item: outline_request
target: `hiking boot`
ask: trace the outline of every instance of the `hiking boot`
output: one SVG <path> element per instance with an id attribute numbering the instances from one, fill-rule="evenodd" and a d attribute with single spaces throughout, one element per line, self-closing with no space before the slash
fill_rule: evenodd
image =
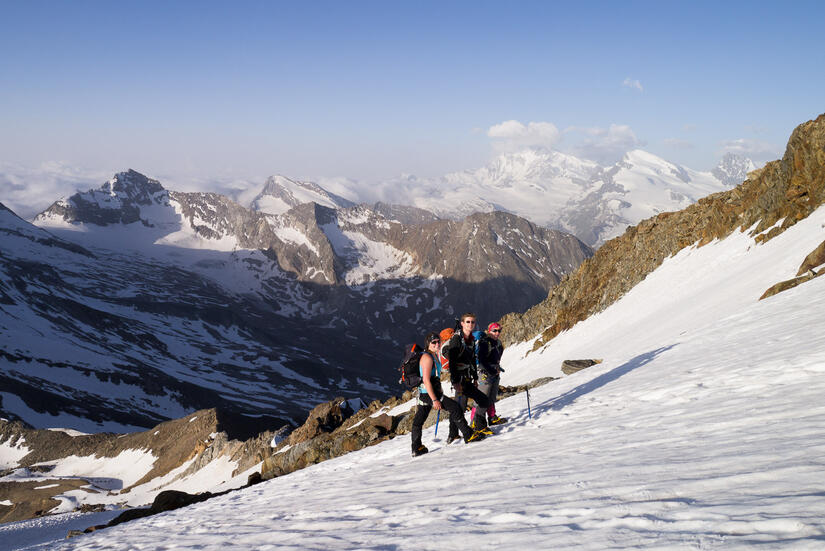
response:
<path id="1" fill-rule="evenodd" d="M 507 422 L 508 422 L 508 418 L 503 418 L 496 415 L 496 416 L 493 417 L 489 419 L 488 424 L 492 426 L 497 425 L 503 424 Z"/>
<path id="2" fill-rule="evenodd" d="M 468 443 L 476 441 L 483 440 L 487 435 L 480 431 L 474 431 L 473 433 L 468 436 L 464 438 L 465 443 Z"/>
<path id="3" fill-rule="evenodd" d="M 413 457 L 417 457 L 425 454 L 429 451 L 427 447 L 423 445 L 421 445 L 416 449 L 412 451 L 412 455 Z"/>
<path id="4" fill-rule="evenodd" d="M 448 436 L 446 442 L 448 445 L 460 439 L 460 436 L 456 435 L 452 436 Z"/>
<path id="5" fill-rule="evenodd" d="M 485 425 L 480 424 L 482 423 L 477 423 L 474 419 L 470 426 L 475 432 L 480 432 L 488 436 L 492 435 L 494 433 Z"/>

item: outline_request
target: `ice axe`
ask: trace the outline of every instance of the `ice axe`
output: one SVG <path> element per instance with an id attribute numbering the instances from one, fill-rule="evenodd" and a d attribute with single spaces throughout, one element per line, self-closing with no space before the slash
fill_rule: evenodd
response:
<path id="1" fill-rule="evenodd" d="M 529 392 L 529 388 L 525 388 L 527 401 L 528 413 L 528 418 L 532 418 L 531 414 L 530 401 Z"/>

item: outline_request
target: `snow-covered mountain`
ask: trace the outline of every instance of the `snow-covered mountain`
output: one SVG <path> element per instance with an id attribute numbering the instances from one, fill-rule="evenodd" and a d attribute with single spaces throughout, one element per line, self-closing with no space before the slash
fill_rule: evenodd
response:
<path id="1" fill-rule="evenodd" d="M 747 174 L 757 168 L 754 163 L 750 159 L 731 153 L 727 153 L 721 160 L 717 166 L 712 170 L 712 174 L 721 182 L 727 186 L 733 187 L 740 184 L 745 178 Z"/>
<path id="2" fill-rule="evenodd" d="M 263 188 L 251 202 L 250 207 L 257 211 L 268 214 L 282 214 L 299 205 L 312 202 L 330 208 L 344 208 L 354 206 L 354 203 L 344 198 L 329 192 L 314 183 L 295 181 L 280 175 L 269 177 Z"/>
<path id="3" fill-rule="evenodd" d="M 253 295 L 233 292 L 208 275 L 214 271 L 227 278 L 231 272 L 254 279 L 242 271 L 243 262 L 262 263 L 268 259 L 262 252 L 235 255 L 205 250 L 197 256 L 200 269 L 165 262 L 133 251 L 80 246 L 25 222 L 4 209 L 0 213 L 0 275 L 0 383 L 0 406 L 4 417 L 23 420 L 38 427 L 59 426 L 93 432 L 103 430 L 134 430 L 205 407 L 221 407 L 229 411 L 269 416 L 274 427 L 300 419 L 307 408 L 334 395 L 377 397 L 384 394 L 386 380 L 366 363 L 382 360 L 374 350 L 361 350 L 349 336 L 325 328 L 327 324 L 306 319 L 299 329 L 291 319 L 279 314 L 277 301 L 267 303 Z M 356 354 L 368 362 L 351 365 L 346 359 Z M 315 338 L 314 331 L 322 331 L 323 339 Z"/>
<path id="4" fill-rule="evenodd" d="M 527 149 L 519 152 L 500 155 L 482 168 L 449 174 L 438 178 L 424 179 L 409 175 L 380 184 L 361 200 L 366 202 L 378 192 L 385 202 L 413 205 L 443 218 L 462 218 L 474 212 L 507 211 L 538 224 L 568 232 L 595 248 L 623 232 L 626 228 L 660 212 L 677 211 L 709 194 L 729 189 L 744 181 L 748 172 L 755 168 L 750 160 L 731 154 L 726 155 L 712 172 L 700 172 L 667 161 L 642 150 L 629 151 L 617 164 L 605 166 L 561 152 L 539 149 Z"/>
<path id="5" fill-rule="evenodd" d="M 368 207 L 329 208 L 310 201 L 280 214 L 267 214 L 241 206 L 220 194 L 167 191 L 159 182 L 133 171 L 120 173 L 100 187 L 56 202 L 29 224 L 5 210 L 0 229 L 3 254 L 0 258 L 0 314 L 4 390 L 0 407 L 7 417 L 18 418 L 39 427 L 59 425 L 87 431 L 143 428 L 195 409 L 214 407 L 299 423 L 307 407 L 339 395 L 370 400 L 395 390 L 397 357 L 406 342 L 420 339 L 426 331 L 450 325 L 455 314 L 475 308 L 483 320 L 494 320 L 513 308 L 526 308 L 544 298 L 550 288 L 592 253 L 572 236 L 541 228 L 507 213 L 481 214 L 462 220 L 407 226 Z"/>
<path id="6" fill-rule="evenodd" d="M 564 359 L 598 357 L 603 363 L 530 390 L 499 402 L 498 413 L 511 419 L 493 437 L 470 445 L 444 443 L 446 425 L 424 429 L 424 441 L 431 453 L 410 460 L 408 437 L 398 438 L 191 506 L 65 540 L 65 532 L 107 522 L 120 511 L 32 519 L 0 527 L 9 550 L 37 544 L 52 549 L 150 549 L 172 544 L 179 549 L 221 548 L 225 546 L 344 549 L 406 545 L 420 540 L 422 527 L 438 536 L 438 546 L 483 547 L 494 541 L 500 549 L 522 549 L 544 541 L 559 549 L 751 549 L 756 546 L 793 549 L 819 549 L 825 533 L 821 453 L 825 445 L 825 411 L 819 403 L 825 388 L 825 336 L 825 277 L 819 277 L 760 302 L 761 292 L 776 282 L 793 278 L 808 253 L 825 240 L 825 207 L 821 207 L 769 241 L 745 229 L 697 248 L 693 243 L 666 260 L 620 300 L 531 353 L 533 340 L 511 347 L 505 352 L 503 382 L 509 385 L 560 373 Z M 184 479 L 186 492 L 243 486 L 248 470 L 231 479 L 234 463 L 214 461 L 212 476 Z M 456 475 L 457 465 L 473 465 L 473 472 L 490 473 L 496 483 L 473 482 Z M 148 465 L 126 471 L 121 457 L 108 468 L 114 477 L 146 472 Z M 13 472 L 7 480 L 28 476 L 32 485 L 45 484 L 49 474 Z M 24 452 L 21 446 L 0 448 L 8 461 Z M 415 405 L 412 401 L 391 414 L 402 416 Z M 75 490 L 66 497 L 83 497 Z"/>

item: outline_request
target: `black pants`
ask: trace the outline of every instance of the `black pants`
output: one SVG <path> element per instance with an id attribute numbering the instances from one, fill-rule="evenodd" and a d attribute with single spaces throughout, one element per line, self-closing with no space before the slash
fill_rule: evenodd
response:
<path id="1" fill-rule="evenodd" d="M 465 379 L 461 384 L 462 389 L 460 393 L 456 392 L 455 400 L 460 404 L 462 415 L 461 415 L 463 421 L 463 414 L 468 398 L 473 399 L 478 407 L 487 409 L 490 405 L 490 401 L 486 395 L 482 392 L 470 381 Z M 458 436 L 459 427 L 455 425 L 451 415 L 449 427 L 449 438 Z"/>
<path id="2" fill-rule="evenodd" d="M 428 394 L 421 394 L 420 401 L 424 404 L 418 405 L 413 421 L 413 425 L 411 430 L 412 440 L 412 450 L 415 451 L 422 445 L 422 431 L 423 425 L 432 409 L 432 401 Z M 469 436 L 472 432 L 463 414 L 463 408 L 454 400 L 442 395 L 440 398 L 442 409 L 448 412 L 450 417 L 450 425 L 456 424 L 456 436 L 459 429 L 465 437 Z"/>

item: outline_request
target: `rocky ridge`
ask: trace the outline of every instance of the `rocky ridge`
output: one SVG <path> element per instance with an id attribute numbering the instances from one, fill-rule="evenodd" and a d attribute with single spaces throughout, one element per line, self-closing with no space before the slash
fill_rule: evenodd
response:
<path id="1" fill-rule="evenodd" d="M 271 442 L 276 433 L 265 428 L 273 426 L 271 420 L 242 416 L 214 409 L 195 411 L 183 418 L 164 422 L 146 431 L 126 434 L 104 433 L 75 435 L 55 430 L 30 429 L 19 422 L 0 421 L 0 444 L 13 448 L 18 447 L 28 451 L 14 467 L 0 473 L 0 501 L 13 504 L 0 506 L 0 522 L 11 522 L 45 514 L 62 503 L 55 497 L 83 488 L 88 495 L 81 501 L 83 508 L 125 506 L 130 500 L 132 490 L 150 483 L 157 485 L 150 497 L 165 487 L 192 475 L 219 458 L 236 463 L 235 474 L 245 471 L 255 466 L 268 456 Z M 117 462 L 120 455 L 134 453 L 150 454 L 155 458 L 150 469 L 140 478 L 128 486 L 119 488 L 108 479 L 97 473 L 67 475 L 64 468 L 57 477 L 48 474 L 64 461 L 90 457 L 102 464 L 107 458 Z"/>
<path id="2" fill-rule="evenodd" d="M 549 342 L 555 335 L 605 308 L 617 300 L 643 279 L 669 256 L 688 246 L 701 246 L 713 240 L 722 238 L 737 230 L 749 230 L 758 242 L 769 240 L 806 217 L 825 201 L 825 114 L 802 124 L 795 129 L 790 138 L 783 158 L 749 174 L 747 180 L 732 190 L 710 195 L 679 212 L 659 214 L 627 229 L 623 235 L 606 243 L 574 272 L 564 277 L 544 301 L 522 314 L 514 313 L 504 316 L 501 322 L 505 328 L 501 339 L 506 343 L 522 342 L 541 334 L 534 344 L 534 350 Z"/>

